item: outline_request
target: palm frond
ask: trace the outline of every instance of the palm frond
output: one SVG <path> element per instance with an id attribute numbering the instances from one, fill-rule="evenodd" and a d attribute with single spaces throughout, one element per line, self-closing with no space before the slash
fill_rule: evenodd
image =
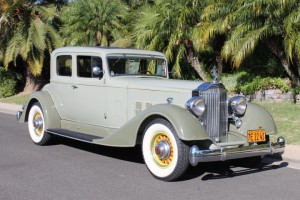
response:
<path id="1" fill-rule="evenodd" d="M 89 1 L 83 0 L 72 1 L 66 8 L 62 9 L 61 16 L 62 21 L 64 25 L 61 32 L 64 37 L 69 38 L 65 41 L 70 45 L 95 45 L 97 41 L 97 33 L 100 32 L 104 37 L 101 38 L 101 44 L 106 46 L 113 42 L 120 36 L 123 36 L 122 31 L 123 33 L 124 27 L 122 21 L 126 19 L 127 15 L 128 7 L 124 3 L 119 0 L 102 0 L 104 1 L 92 0 Z"/>
<path id="2" fill-rule="evenodd" d="M 17 31 L 8 43 L 4 56 L 4 61 L 3 63 L 5 68 L 7 69 L 9 65 L 12 61 L 14 61 L 14 65 L 19 53 L 19 44 L 22 39 L 21 35 L 20 35 Z"/>
<path id="3" fill-rule="evenodd" d="M 270 26 L 266 25 L 258 29 L 248 32 L 244 37 L 236 39 L 231 43 L 226 43 L 224 47 L 224 51 L 222 48 L 222 55 L 227 59 L 229 54 L 232 55 L 232 61 L 234 66 L 238 68 L 241 64 L 244 59 L 245 61 L 245 58 L 251 54 L 252 54 L 258 43 L 268 36 L 269 27 Z M 231 46 L 227 46 L 226 48 L 226 45 L 233 45 Z"/>
<path id="4" fill-rule="evenodd" d="M 29 68 L 31 72 L 34 76 L 38 76 L 40 75 L 42 71 L 44 58 L 44 54 L 37 51 L 31 51 L 29 55 L 28 54 L 27 63 Z"/>
<path id="5" fill-rule="evenodd" d="M 174 75 L 179 78 L 183 77 L 182 76 L 182 72 L 180 63 L 182 60 L 183 59 L 185 50 L 184 45 L 180 45 L 179 50 L 178 48 L 178 52 L 176 56 L 176 60 L 174 65 L 173 67 Z"/>
<path id="6" fill-rule="evenodd" d="M 46 32 L 45 27 L 43 22 L 38 19 L 36 19 L 31 21 L 31 27 L 29 28 L 29 32 L 31 32 L 31 36 L 33 39 L 33 43 L 36 48 L 40 51 L 43 51 L 46 47 L 44 40 L 45 41 Z"/>
<path id="7" fill-rule="evenodd" d="M 300 27 L 300 4 L 297 9 L 296 9 L 288 15 L 285 19 L 283 24 L 285 33 L 283 41 L 284 46 L 287 57 L 291 60 L 293 60 L 294 51 L 297 51 L 297 48 L 295 48 L 297 44 L 296 41 L 298 40 Z M 298 53 L 300 52 L 296 52 L 296 54 Z"/>

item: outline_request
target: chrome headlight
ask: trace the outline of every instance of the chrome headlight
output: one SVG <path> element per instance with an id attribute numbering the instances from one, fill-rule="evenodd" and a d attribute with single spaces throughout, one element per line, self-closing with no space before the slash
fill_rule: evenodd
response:
<path id="1" fill-rule="evenodd" d="M 186 104 L 186 108 L 191 112 L 198 117 L 200 117 L 204 114 L 205 110 L 205 104 L 204 99 L 203 99 L 199 97 L 192 97 Z"/>
<path id="2" fill-rule="evenodd" d="M 233 114 L 239 115 L 243 115 L 245 113 L 247 106 L 247 102 L 244 96 L 236 96 L 232 98 L 229 101 L 229 105 Z"/>

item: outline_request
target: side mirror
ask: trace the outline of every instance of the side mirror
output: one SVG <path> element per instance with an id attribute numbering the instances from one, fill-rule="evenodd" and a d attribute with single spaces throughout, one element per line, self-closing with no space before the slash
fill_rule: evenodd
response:
<path id="1" fill-rule="evenodd" d="M 93 77 L 100 77 L 100 74 L 103 72 L 100 67 L 96 66 L 97 67 L 93 67 L 92 71 L 93 75 Z"/>

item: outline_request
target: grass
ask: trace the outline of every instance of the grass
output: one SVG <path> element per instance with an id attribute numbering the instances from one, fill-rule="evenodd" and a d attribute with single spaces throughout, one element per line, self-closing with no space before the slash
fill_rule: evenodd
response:
<path id="1" fill-rule="evenodd" d="M 5 98 L 0 98 L 0 102 L 4 103 L 19 104 L 19 105 L 26 104 L 27 101 L 29 97 L 29 95 L 17 95 L 13 96 Z"/>
<path id="2" fill-rule="evenodd" d="M 278 130 L 278 135 L 275 137 L 279 136 L 283 136 L 288 144 L 300 144 L 300 104 L 295 104 L 284 102 L 279 103 L 255 101 L 253 102 L 256 103 L 264 107 L 270 112 L 274 119 Z M 4 98 L 0 99 L 0 102 L 7 103 L 20 104 L 24 104 L 28 101 L 29 95 L 17 95 L 12 97 Z"/>
<path id="3" fill-rule="evenodd" d="M 283 136 L 286 140 L 287 144 L 300 144 L 300 104 L 296 104 L 285 102 L 276 103 L 272 102 L 272 103 L 268 102 L 254 101 L 254 103 L 256 103 L 264 107 L 270 112 L 274 119 L 276 124 L 278 133 L 276 137 L 279 136 Z"/>

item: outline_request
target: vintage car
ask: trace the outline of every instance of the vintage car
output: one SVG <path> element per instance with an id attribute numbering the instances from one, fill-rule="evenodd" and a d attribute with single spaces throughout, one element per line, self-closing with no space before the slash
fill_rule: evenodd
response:
<path id="1" fill-rule="evenodd" d="M 51 64 L 50 83 L 44 86 L 42 90 L 33 93 L 22 111 L 17 112 L 17 117 L 20 122 L 28 122 L 28 127 L 31 138 L 36 145 L 44 145 L 50 142 L 54 135 L 66 137 L 85 142 L 102 145 L 118 147 L 133 147 L 140 144 L 145 163 L 152 175 L 160 180 L 171 181 L 180 178 L 190 165 L 195 166 L 200 162 L 222 161 L 243 158 L 260 158 L 266 155 L 284 152 L 285 141 L 283 137 L 279 137 L 276 141 L 271 142 L 270 135 L 276 135 L 277 131 L 273 118 L 265 109 L 255 104 L 247 102 L 244 96 L 236 96 L 229 98 L 226 89 L 215 79 L 212 83 L 169 79 L 169 75 L 166 57 L 161 52 L 124 48 L 88 47 L 66 47 L 57 49 L 51 54 Z"/>

